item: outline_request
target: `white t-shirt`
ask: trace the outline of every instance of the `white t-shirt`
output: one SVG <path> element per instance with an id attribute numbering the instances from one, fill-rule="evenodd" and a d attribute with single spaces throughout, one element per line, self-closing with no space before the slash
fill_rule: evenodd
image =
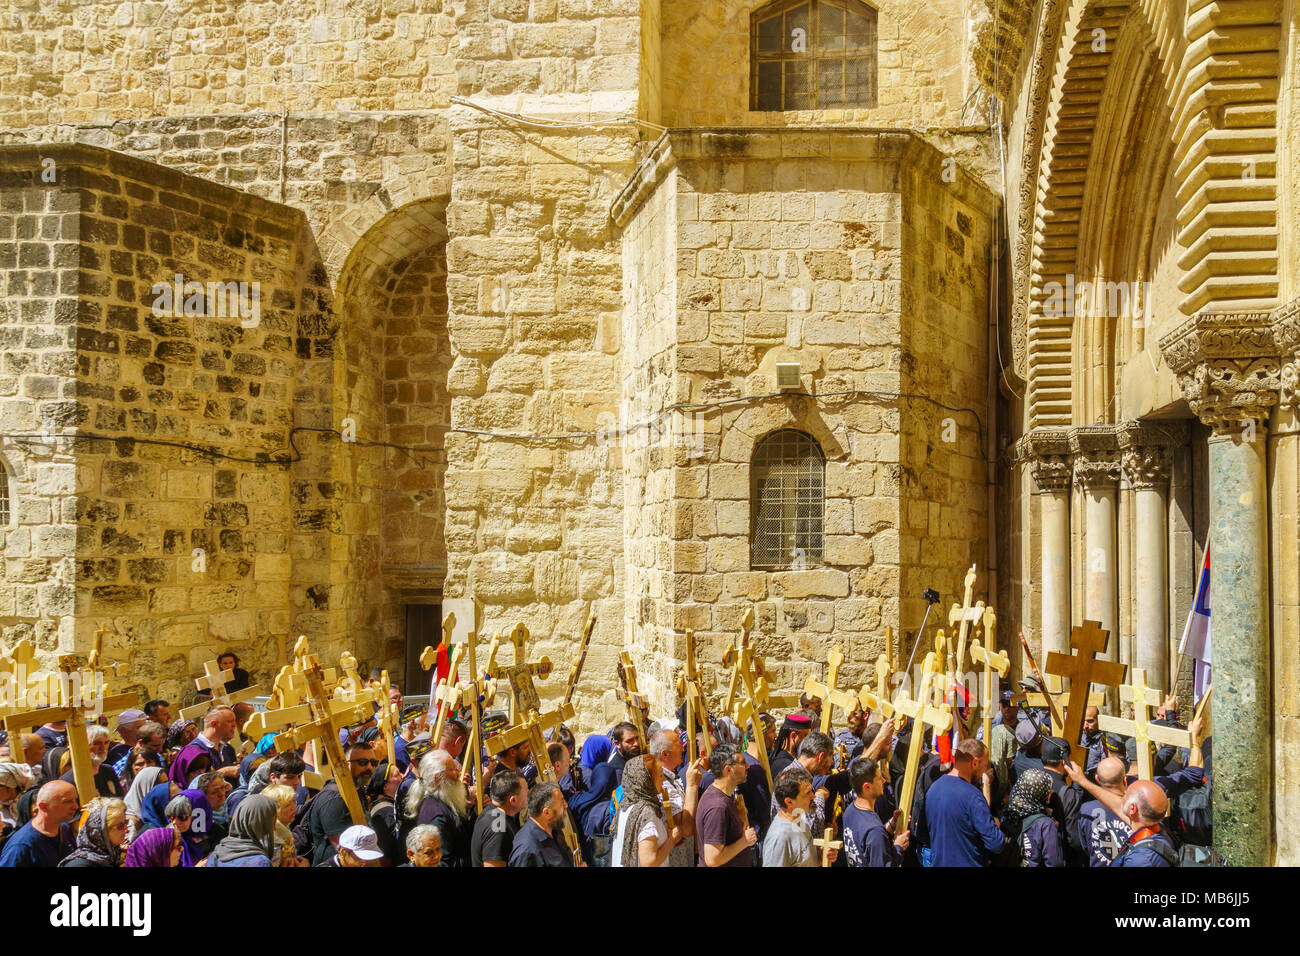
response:
<path id="1" fill-rule="evenodd" d="M 658 847 L 662 847 L 667 842 L 669 837 L 665 821 L 654 814 L 645 815 L 643 824 L 637 838 L 637 843 L 654 838 Z M 611 850 L 610 865 L 614 867 L 622 866 L 623 845 L 626 824 L 629 814 L 619 813 L 615 834 Z M 670 864 L 666 858 L 660 865 L 665 867 Z"/>

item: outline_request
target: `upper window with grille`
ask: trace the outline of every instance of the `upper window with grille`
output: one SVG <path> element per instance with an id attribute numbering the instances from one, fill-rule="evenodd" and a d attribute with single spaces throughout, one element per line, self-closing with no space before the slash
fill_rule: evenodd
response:
<path id="1" fill-rule="evenodd" d="M 751 15 L 751 110 L 772 111 L 861 107 L 866 108 L 877 106 L 877 11 L 860 0 L 776 0 Z"/>
<path id="2" fill-rule="evenodd" d="M 752 515 L 751 560 L 753 567 L 797 569 L 821 565 L 823 551 L 825 457 L 817 441 L 804 432 L 787 429 L 770 434 L 756 445 L 752 460 Z"/>
<path id="3" fill-rule="evenodd" d="M 12 511 L 11 506 L 11 482 L 8 470 L 0 463 L 0 528 L 7 527 L 10 523 Z"/>

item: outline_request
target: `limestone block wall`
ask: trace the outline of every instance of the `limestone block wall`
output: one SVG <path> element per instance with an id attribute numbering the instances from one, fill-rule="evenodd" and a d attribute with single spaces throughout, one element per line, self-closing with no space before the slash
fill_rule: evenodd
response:
<path id="1" fill-rule="evenodd" d="M 985 354 L 983 288 L 972 272 L 985 254 L 992 198 L 969 178 L 956 187 L 940 183 L 941 155 L 904 133 L 672 132 L 658 145 L 619 202 L 628 209 L 624 256 L 630 261 L 656 253 L 657 223 L 674 214 L 677 280 L 675 338 L 670 354 L 677 401 L 693 403 L 695 447 L 673 449 L 671 479 L 628 456 L 629 510 L 628 555 L 654 555 L 664 594 L 628 595 L 648 606 L 633 611 L 632 641 L 645 688 L 660 707 L 668 706 L 682 649 L 674 636 L 692 628 L 709 682 L 721 677 L 719 663 L 747 608 L 755 609 L 755 639 L 777 689 L 795 691 L 807 676 L 820 676 L 831 644 L 840 643 L 848 659 L 843 679 L 862 682 L 882 647 L 883 626 L 909 624 L 898 601 L 903 575 L 961 581 L 972 549 L 986 540 L 981 444 L 972 422 L 959 423 L 952 450 L 936 448 L 940 414 L 900 395 L 909 391 L 984 414 L 980 365 L 961 362 Z M 826 454 L 824 556 L 801 569 L 754 569 L 751 559 L 752 454 L 759 439 L 783 427 L 811 433 Z M 799 362 L 805 397 L 775 395 L 777 362 Z M 642 328 L 652 303 L 632 301 L 629 327 Z M 663 496 L 671 495 L 670 522 L 660 519 Z M 644 481 L 646 498 L 637 499 L 631 488 Z M 934 173 L 905 172 L 929 162 Z"/>
<path id="2" fill-rule="evenodd" d="M 964 5 L 936 0 L 921 2 L 891 0 L 870 4 L 878 10 L 877 106 L 869 108 L 759 112 L 750 110 L 750 14 L 763 5 L 745 0 L 719 0 L 703 4 L 693 0 L 662 0 L 662 123 L 669 126 L 802 126 L 829 124 L 864 124 L 902 128 L 963 125 L 963 106 L 969 93 L 964 58 L 967 29 Z"/>
<path id="3" fill-rule="evenodd" d="M 65 221 L 65 242 L 52 250 L 74 264 L 64 288 L 62 341 L 48 343 L 44 359 L 67 369 L 59 407 L 32 408 L 33 415 L 46 413 L 55 432 L 75 428 L 80 440 L 57 442 L 75 455 L 76 471 L 64 489 L 76 505 L 64 513 L 76 524 L 72 574 L 52 567 L 45 588 L 60 583 L 76 590 L 64 613 L 76 612 L 76 633 L 60 634 L 62 647 L 82 646 L 99 623 L 117 628 L 111 651 L 129 659 L 132 680 L 174 696 L 189 690 L 186 678 L 220 647 L 231 646 L 246 654 L 255 673 L 269 667 L 290 626 L 289 473 L 267 462 L 284 452 L 294 420 L 295 383 L 314 340 L 297 321 L 303 275 L 298 239 L 301 217 L 293 210 L 132 159 L 84 147 L 4 150 L 3 161 L 10 175 L 30 179 L 51 159 L 66 201 L 76 200 Z M 178 273 L 184 282 L 246 283 L 246 298 L 220 303 L 184 290 L 184 301 L 159 304 L 155 282 L 171 284 Z M 38 445 L 27 448 L 25 467 L 41 474 L 50 468 Z M 30 608 L 6 622 L 15 637 L 30 624 Z M 198 445 L 218 454 L 204 454 L 169 444 Z"/>

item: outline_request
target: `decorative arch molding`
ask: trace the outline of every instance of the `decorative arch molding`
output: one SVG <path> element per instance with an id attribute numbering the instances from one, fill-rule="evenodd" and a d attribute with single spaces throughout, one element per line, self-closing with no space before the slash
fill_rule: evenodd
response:
<path id="1" fill-rule="evenodd" d="M 1276 110 L 1280 53 L 1280 0 L 1191 0 L 1184 19 L 1173 22 L 1169 5 L 1152 0 L 1073 0 L 1064 12 L 1058 61 L 1047 100 L 1039 151 L 1026 150 L 1024 169 L 1037 162 L 1037 174 L 1022 182 L 1013 317 L 1014 329 L 1025 328 L 1024 360 L 1028 427 L 1069 424 L 1077 406 L 1071 388 L 1073 316 L 1044 314 L 1050 296 L 1079 266 L 1081 212 L 1090 170 L 1097 170 L 1092 141 L 1106 84 L 1133 81 L 1107 75 L 1107 64 L 1114 66 L 1114 43 L 1107 54 L 1091 49 L 1093 29 L 1138 30 L 1166 69 L 1157 72 L 1170 118 L 1171 164 L 1177 191 L 1181 312 L 1188 315 L 1211 307 L 1236 310 L 1277 305 Z M 1032 216 L 1034 241 L 1027 243 L 1027 221 Z M 1043 41 L 1050 36 L 1051 24 L 1039 30 Z M 1027 128 L 1027 146 L 1032 145 L 1033 131 Z"/>

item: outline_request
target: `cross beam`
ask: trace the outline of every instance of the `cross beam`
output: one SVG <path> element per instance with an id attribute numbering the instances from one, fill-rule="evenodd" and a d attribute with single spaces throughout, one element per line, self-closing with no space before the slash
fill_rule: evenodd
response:
<path id="1" fill-rule="evenodd" d="M 924 740 L 924 730 L 927 725 L 932 726 L 936 733 L 945 733 L 951 726 L 951 714 L 948 710 L 933 707 L 927 703 L 937 666 L 936 654 L 929 652 L 924 660 L 921 683 L 915 700 L 902 692 L 894 703 L 896 711 L 911 719 L 912 729 L 898 809 L 902 810 L 901 829 L 908 829 Z"/>
<path id="2" fill-rule="evenodd" d="M 826 683 L 822 684 L 810 678 L 805 679 L 804 690 L 807 695 L 818 697 L 823 703 L 819 729 L 822 734 L 829 733 L 834 708 L 838 707 L 847 714 L 853 711 L 858 705 L 858 696 L 838 689 L 838 675 L 844 659 L 841 647 L 836 644 L 828 654 L 827 663 L 828 670 Z"/>
<path id="3" fill-rule="evenodd" d="M 1133 719 L 1127 720 L 1107 715 L 1099 715 L 1098 721 L 1100 730 L 1134 737 L 1136 741 L 1136 754 L 1139 779 L 1153 780 L 1151 743 L 1176 746 L 1182 748 L 1192 748 L 1191 731 L 1172 727 L 1151 724 L 1148 712 L 1150 707 L 1145 670 L 1137 667 L 1131 669 L 1131 683 L 1120 690 L 1127 690 L 1133 706 Z"/>
<path id="4" fill-rule="evenodd" d="M 1050 652 L 1046 659 L 1046 672 L 1071 680 L 1061 734 L 1071 744 L 1073 762 L 1081 766 L 1086 766 L 1086 749 L 1079 743 L 1091 683 L 1118 686 L 1124 679 L 1124 665 L 1113 661 L 1097 660 L 1095 655 L 1105 651 L 1108 641 L 1108 632 L 1102 629 L 1099 622 L 1085 620 L 1083 624 L 1072 628 L 1070 645 L 1077 653 L 1072 655 Z"/>

